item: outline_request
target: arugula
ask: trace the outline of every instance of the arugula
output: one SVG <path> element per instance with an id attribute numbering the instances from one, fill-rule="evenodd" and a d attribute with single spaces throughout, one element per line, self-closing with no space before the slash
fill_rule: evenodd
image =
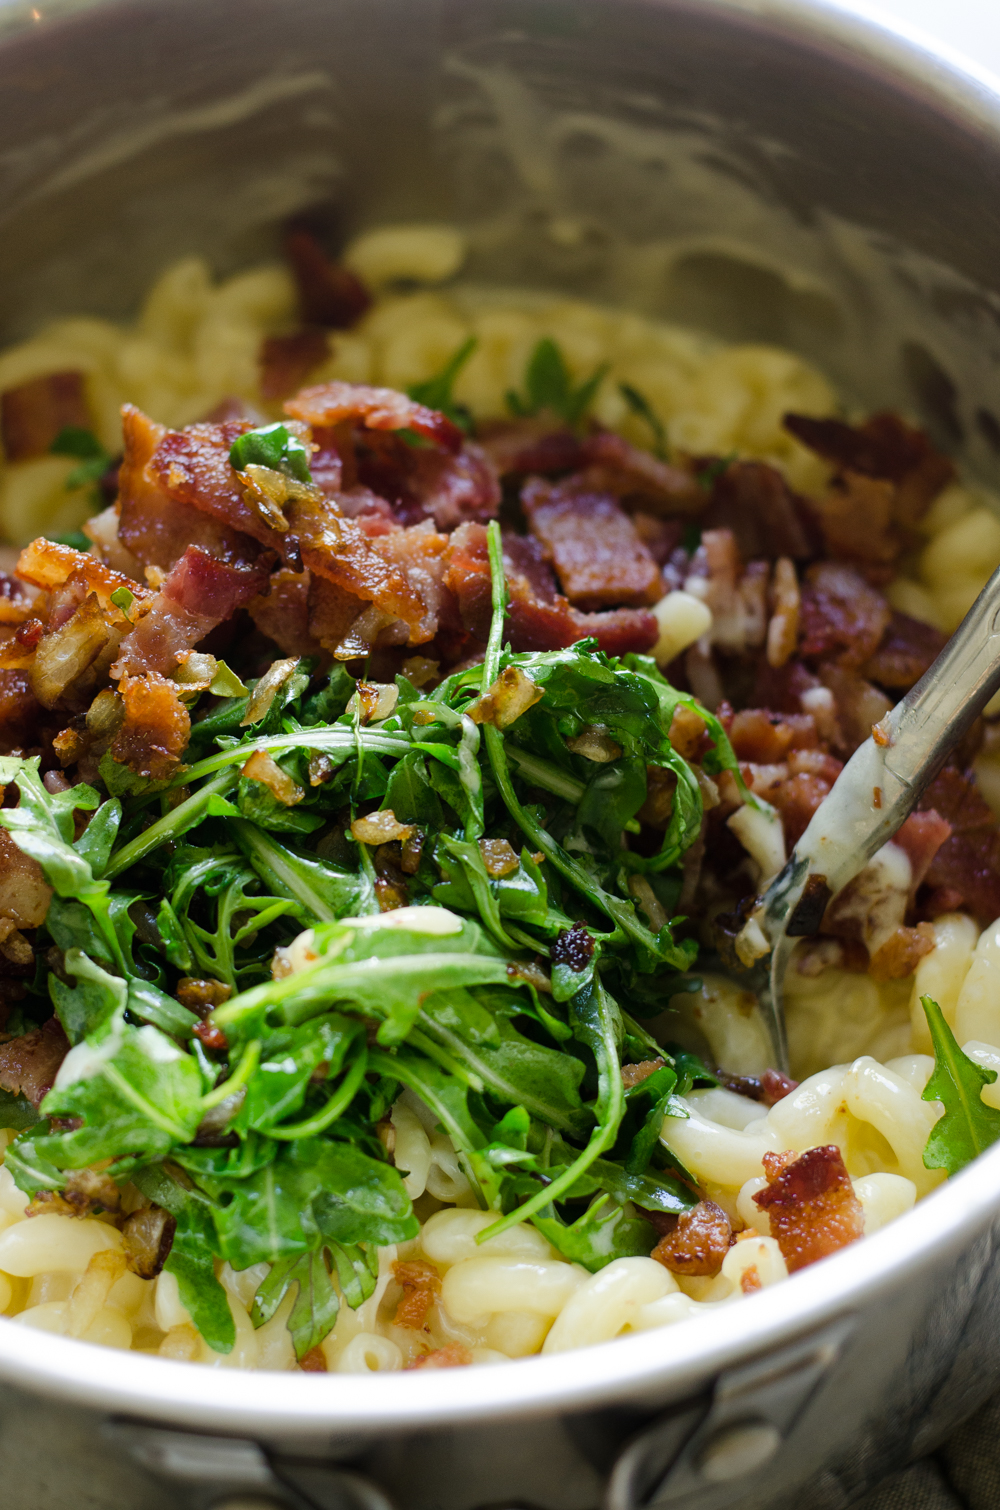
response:
<path id="1" fill-rule="evenodd" d="M 943 1168 L 951 1175 L 962 1169 L 1000 1137 L 1000 1111 L 985 1104 L 982 1099 L 982 1089 L 997 1080 L 997 1072 L 978 1065 L 962 1052 L 938 1004 L 928 996 L 922 996 L 921 1001 L 930 1033 L 935 1056 L 935 1067 L 921 1097 L 924 1101 L 939 1101 L 944 1107 L 944 1114 L 932 1128 L 924 1151 L 923 1162 L 930 1169 Z"/>
<path id="2" fill-rule="evenodd" d="M 510 412 L 519 417 L 533 416 L 547 410 L 573 427 L 579 426 L 590 407 L 608 370 L 608 363 L 602 364 L 579 386 L 574 387 L 570 373 L 560 348 L 550 337 L 540 339 L 530 356 L 525 372 L 523 395 L 510 389 L 505 396 Z"/>
<path id="3" fill-rule="evenodd" d="M 625 382 L 619 382 L 619 391 L 632 413 L 643 420 L 652 432 L 654 440 L 654 454 L 660 459 L 666 461 L 669 456 L 665 427 L 644 395 L 632 385 Z"/>
<path id="4" fill-rule="evenodd" d="M 98 483 L 114 464 L 114 460 L 93 432 L 82 427 L 68 426 L 62 429 L 49 446 L 50 454 L 73 457 L 80 461 L 80 465 L 72 469 L 66 478 L 64 486 L 67 492 L 90 487 L 92 502 L 100 509 L 104 503 Z M 91 540 L 80 532 L 84 543 L 77 546 L 72 538 L 66 538 L 58 542 L 72 545 L 79 550 L 88 551 L 91 545 Z"/>
<path id="5" fill-rule="evenodd" d="M 279 422 L 252 429 L 237 437 L 230 449 L 229 458 L 234 470 L 241 472 L 251 465 L 258 465 L 280 473 L 301 483 L 311 482 L 308 448 L 284 423 Z"/>
<path id="6" fill-rule="evenodd" d="M 473 418 L 468 406 L 454 401 L 453 388 L 456 379 L 478 345 L 478 339 L 471 335 L 457 349 L 438 374 L 424 381 L 410 385 L 406 391 L 411 399 L 443 414 L 469 435 L 473 429 Z"/>

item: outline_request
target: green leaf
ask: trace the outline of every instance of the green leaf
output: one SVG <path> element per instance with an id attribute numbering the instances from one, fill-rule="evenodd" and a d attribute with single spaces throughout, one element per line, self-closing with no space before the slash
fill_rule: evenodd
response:
<path id="1" fill-rule="evenodd" d="M 278 422 L 250 430 L 237 438 L 231 446 L 229 456 L 231 464 L 236 471 L 243 471 L 251 464 L 270 468 L 302 483 L 311 483 L 308 448 L 283 423 Z"/>
<path id="2" fill-rule="evenodd" d="M 373 887 L 364 874 L 347 872 L 315 857 L 303 855 L 275 839 L 252 823 L 237 819 L 229 826 L 235 841 L 262 881 L 275 895 L 285 897 L 299 904 L 311 920 L 329 922 L 346 915 L 356 916 L 375 910 Z"/>
<path id="3" fill-rule="evenodd" d="M 608 364 L 603 364 L 578 387 L 574 388 L 569 371 L 559 347 L 551 338 L 544 337 L 535 345 L 525 372 L 525 391 L 523 396 L 511 390 L 507 395 L 508 406 L 515 415 L 530 416 L 547 410 L 572 426 L 578 425 L 591 404 L 608 369 Z"/>
<path id="4" fill-rule="evenodd" d="M 619 391 L 626 402 L 630 410 L 648 425 L 654 436 L 654 451 L 659 459 L 666 460 L 668 456 L 667 438 L 663 424 L 644 395 L 635 387 L 625 382 L 619 382 Z"/>
<path id="5" fill-rule="evenodd" d="M 39 1123 L 39 1114 L 30 1101 L 20 1094 L 14 1094 L 5 1090 L 0 1090 L 0 1128 L 12 1129 L 18 1132 L 23 1132 Z"/>
<path id="6" fill-rule="evenodd" d="M 93 460 L 100 459 L 110 461 L 101 443 L 93 432 L 83 427 L 65 426 L 48 447 L 51 454 L 75 457 L 81 460 Z"/>
<path id="7" fill-rule="evenodd" d="M 532 1223 L 568 1261 L 580 1263 L 593 1274 L 620 1257 L 648 1256 L 658 1239 L 658 1233 L 648 1221 L 627 1215 L 621 1206 L 615 1204 L 605 1195 L 596 1199 L 576 1221 L 568 1226 L 555 1216 L 535 1215 Z"/>
<path id="8" fill-rule="evenodd" d="M 962 1169 L 1000 1137 L 1000 1111 L 982 1102 L 982 1088 L 998 1079 L 996 1071 L 981 1067 L 963 1053 L 938 1004 L 927 995 L 920 1000 L 928 1023 L 935 1056 L 934 1070 L 922 1094 L 922 1100 L 941 1102 L 946 1111 L 931 1131 L 922 1157 L 928 1169 L 943 1168 L 951 1175 Z"/>
<path id="9" fill-rule="evenodd" d="M 444 414 L 467 433 L 471 433 L 473 428 L 472 414 L 466 406 L 455 402 L 452 393 L 454 383 L 458 375 L 478 345 L 478 339 L 471 335 L 453 354 L 439 372 L 427 380 L 410 385 L 407 390 L 408 396 L 415 401 Z"/>
<path id="10" fill-rule="evenodd" d="M 339 1300 L 321 1249 L 316 1249 L 297 1258 L 284 1259 L 274 1264 L 269 1274 L 257 1290 L 251 1312 L 251 1319 L 255 1326 L 260 1326 L 275 1314 L 292 1286 L 296 1286 L 297 1292 L 287 1323 L 297 1359 L 301 1359 L 314 1348 L 319 1346 L 334 1326 L 339 1310 Z"/>

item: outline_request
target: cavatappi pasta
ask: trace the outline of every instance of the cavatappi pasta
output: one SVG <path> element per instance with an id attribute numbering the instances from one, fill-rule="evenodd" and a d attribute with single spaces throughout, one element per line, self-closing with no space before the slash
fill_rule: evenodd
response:
<path id="1" fill-rule="evenodd" d="M 691 1091 L 683 1100 L 687 1117 L 666 1117 L 661 1140 L 746 1236 L 731 1247 L 715 1278 L 685 1277 L 644 1256 L 619 1259 L 594 1274 L 562 1258 L 536 1228 L 524 1224 L 477 1246 L 476 1237 L 495 1217 L 478 1209 L 451 1142 L 416 1095 L 405 1090 L 391 1111 L 391 1153 L 422 1223 L 418 1239 L 381 1249 L 377 1287 L 356 1311 L 344 1305 L 321 1347 L 330 1372 L 398 1371 L 432 1349 L 463 1349 L 473 1362 L 499 1362 L 586 1345 L 679 1322 L 787 1277 L 785 1261 L 753 1196 L 765 1186 L 762 1155 L 837 1144 L 872 1233 L 931 1192 L 944 1175 L 923 1165 L 922 1152 L 941 1107 L 920 1099 L 933 1065 L 920 995 L 933 995 L 967 1055 L 986 1068 L 1000 1069 L 1000 921 L 981 933 L 971 919 L 957 912 L 934 920 L 934 946 L 909 978 L 882 983 L 839 968 L 813 968 L 805 943 L 789 972 L 786 998 L 793 1074 L 803 1077 L 797 1089 L 769 1109 L 721 1087 Z M 501 415 L 539 338 L 554 338 L 576 380 L 608 364 L 592 410 L 599 422 L 641 443 L 649 438 L 621 395 L 621 382 L 641 390 L 677 448 L 699 454 L 737 453 L 776 465 L 804 495 L 820 493 L 829 472 L 781 426 L 786 411 L 831 415 L 837 399 L 822 375 L 792 353 L 765 346 L 732 347 L 652 320 L 567 299 L 462 285 L 463 239 L 447 227 L 402 227 L 369 233 L 349 248 L 344 260 L 378 295 L 359 325 L 332 338 L 330 356 L 310 377 L 405 388 L 434 374 L 471 334 L 478 343 L 455 385 L 455 398 L 483 419 Z M 0 392 L 53 372 L 82 370 L 98 437 L 110 453 L 119 448 L 119 406 L 131 401 L 168 427 L 188 424 L 233 396 L 276 418 L 282 410 L 261 400 L 257 357 L 262 338 L 293 329 L 294 285 L 284 267 L 266 266 L 216 283 L 203 261 L 191 258 L 166 270 L 132 327 L 81 317 L 56 321 L 31 340 L 0 354 Z M 257 1329 L 248 1313 L 267 1266 L 219 1272 L 237 1329 L 230 1354 L 214 1353 L 194 1329 L 170 1272 L 148 1281 L 125 1271 L 121 1235 L 110 1219 L 49 1214 L 24 1219 L 28 1199 L 0 1168 L 0 1310 L 15 1324 L 216 1367 L 287 1369 L 297 1366 L 286 1322 L 293 1295 Z M 954 629 L 1000 559 L 1000 505 L 981 491 L 956 482 L 940 495 L 920 525 L 926 542 L 886 591 L 895 608 L 944 630 Z M 76 528 L 92 509 L 84 491 L 66 492 L 72 457 L 48 456 L 5 465 L 0 480 L 0 523 L 10 542 Z M 755 1075 L 768 1064 L 762 1029 L 737 989 L 721 976 L 704 975 L 699 990 L 673 999 L 679 1017 L 707 1041 L 717 1062 Z M 392 1266 L 409 1260 L 433 1265 L 441 1281 L 422 1334 L 392 1322 L 402 1292 Z M 704 605 L 675 593 L 660 628 L 684 647 L 707 630 Z M 1000 755 L 987 749 L 975 766 L 985 797 L 1000 812 Z M 985 1103 L 1000 1109 L 999 1081 L 982 1092 Z M 763 874 L 774 866 L 745 839 Z"/>

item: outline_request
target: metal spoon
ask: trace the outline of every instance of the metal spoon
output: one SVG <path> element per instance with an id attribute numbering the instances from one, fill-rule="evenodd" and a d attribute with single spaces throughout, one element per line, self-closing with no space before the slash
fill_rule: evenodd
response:
<path id="1" fill-rule="evenodd" d="M 782 1003 L 783 979 L 797 938 L 817 933 L 829 899 L 851 880 L 900 827 L 952 749 L 1000 686 L 1000 571 L 998 567 L 946 647 L 912 690 L 874 727 L 872 736 L 857 750 L 814 815 L 787 862 L 767 888 L 736 943 L 743 960 L 757 959 L 747 984 L 755 991 L 771 1039 L 776 1065 L 787 1072 L 787 1044 Z"/>

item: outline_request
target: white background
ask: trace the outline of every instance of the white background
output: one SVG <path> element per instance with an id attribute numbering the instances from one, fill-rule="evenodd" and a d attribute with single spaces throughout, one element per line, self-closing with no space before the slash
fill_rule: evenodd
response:
<path id="1" fill-rule="evenodd" d="M 913 27 L 917 27 L 1000 76 L 1000 0 L 876 0 L 870 5 L 860 0 L 857 8 L 871 14 L 883 13 Z M 845 0 L 849 9 L 851 0 Z"/>

